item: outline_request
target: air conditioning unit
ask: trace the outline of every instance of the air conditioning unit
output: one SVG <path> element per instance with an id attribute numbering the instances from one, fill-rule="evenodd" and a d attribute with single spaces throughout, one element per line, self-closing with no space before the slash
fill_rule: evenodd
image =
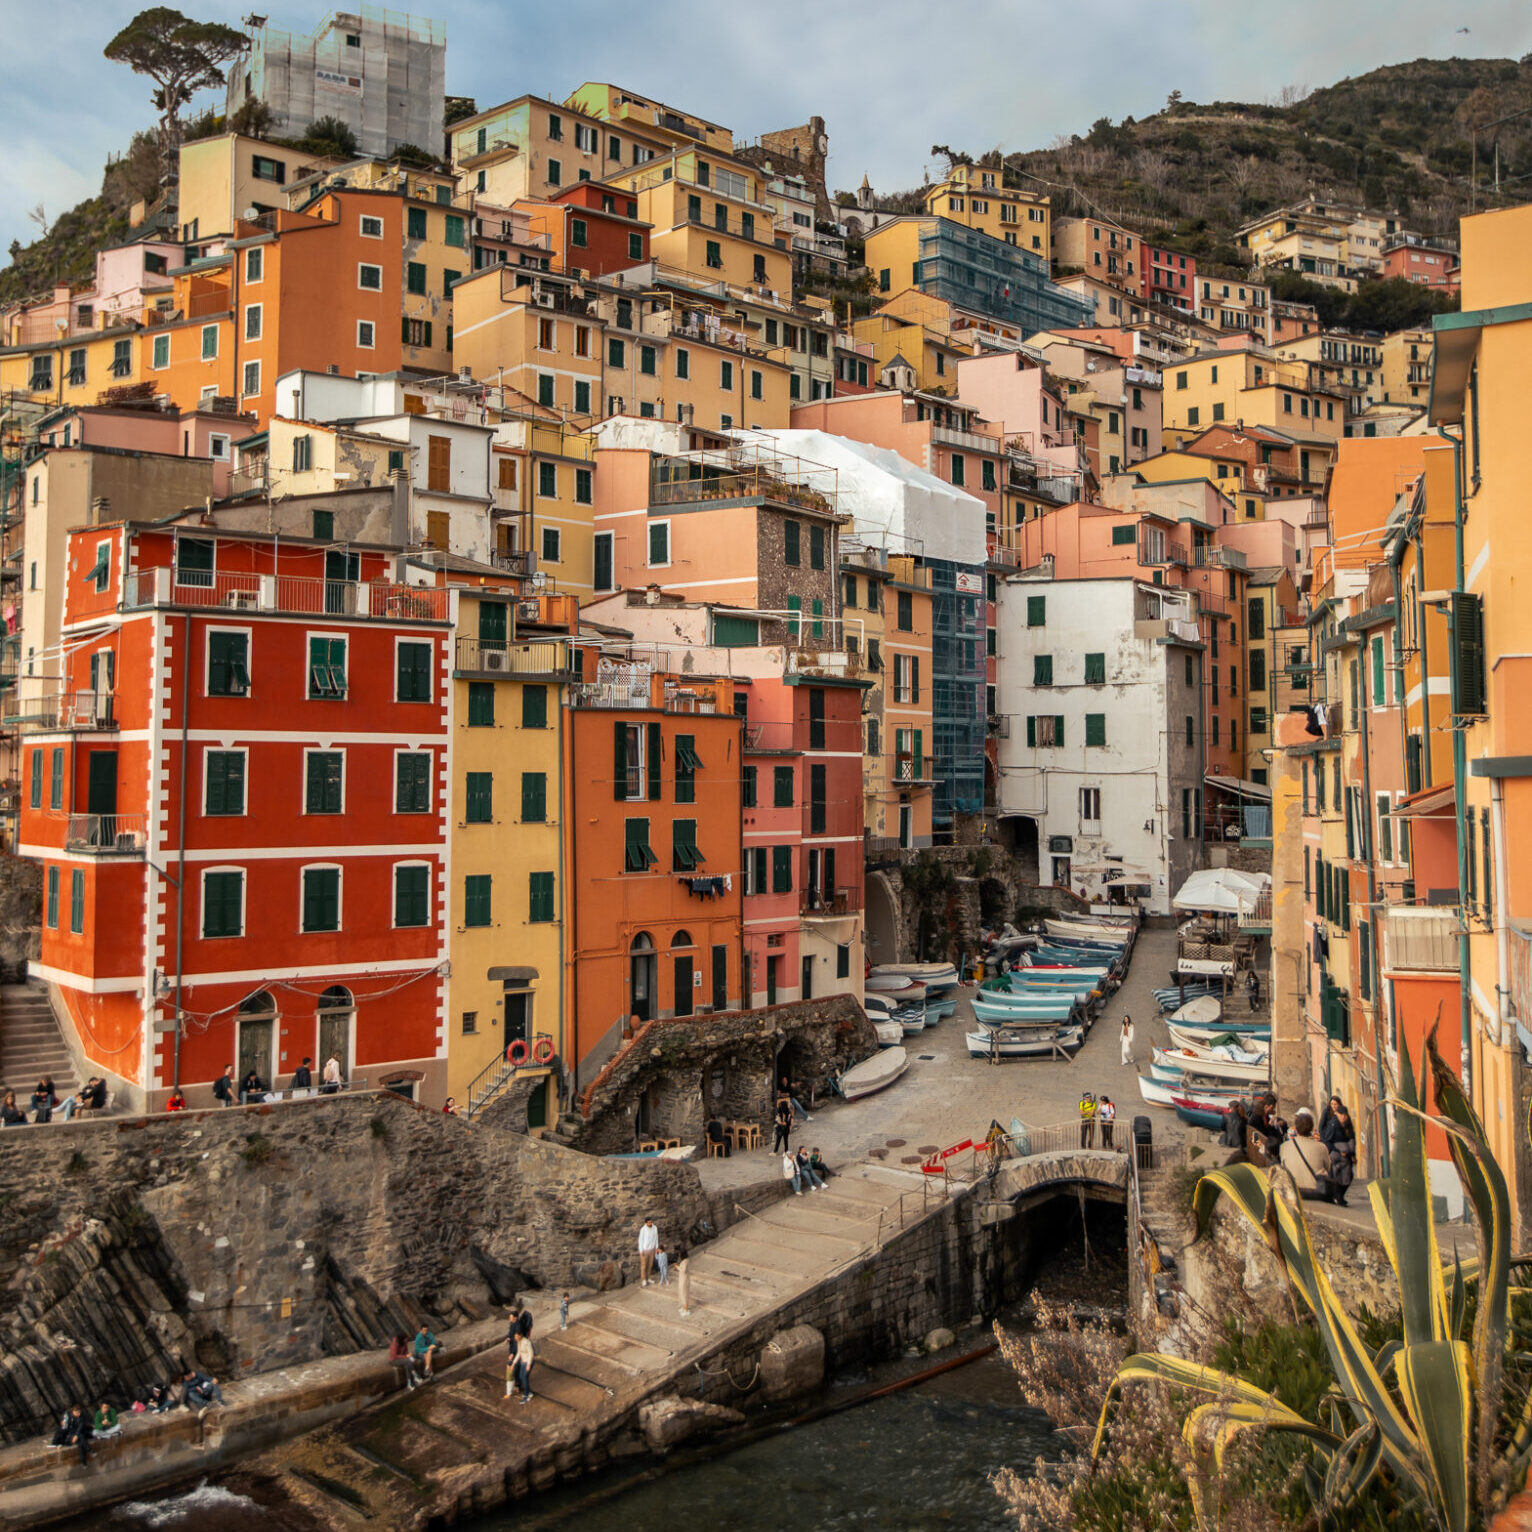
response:
<path id="1" fill-rule="evenodd" d="M 506 650 L 485 648 L 481 647 L 479 655 L 480 667 L 483 671 L 504 672 L 509 671 L 508 656 Z"/>
<path id="2" fill-rule="evenodd" d="M 534 300 L 537 306 L 549 309 L 554 308 L 554 296 L 550 293 L 546 293 L 538 292 L 535 296 Z"/>
<path id="3" fill-rule="evenodd" d="M 237 610 L 256 610 L 259 604 L 259 593 L 255 591 L 234 591 L 227 594 L 223 603 L 225 607 Z"/>
<path id="4" fill-rule="evenodd" d="M 519 621 L 536 622 L 540 620 L 540 602 L 535 598 L 523 599 L 517 603 L 517 617 Z"/>

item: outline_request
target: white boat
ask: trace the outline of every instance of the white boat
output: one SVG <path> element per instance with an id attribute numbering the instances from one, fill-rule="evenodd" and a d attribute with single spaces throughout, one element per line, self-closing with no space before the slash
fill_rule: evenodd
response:
<path id="1" fill-rule="evenodd" d="M 926 1019 L 925 1012 L 919 1009 L 912 1011 L 901 1011 L 896 1018 L 901 1027 L 904 1036 L 915 1036 L 924 1031 L 926 1026 Z"/>
<path id="2" fill-rule="evenodd" d="M 1151 1069 L 1157 1078 L 1172 1081 L 1185 1077 L 1205 1078 L 1210 1082 L 1224 1081 L 1249 1084 L 1264 1083 L 1268 1080 L 1270 1067 L 1266 1055 L 1245 1055 L 1237 1050 L 1225 1050 L 1225 1056 L 1202 1056 L 1180 1049 L 1164 1050 L 1155 1047 L 1152 1051 Z"/>
<path id="3" fill-rule="evenodd" d="M 927 987 L 906 976 L 873 973 L 866 978 L 863 989 L 868 993 L 880 993 L 892 995 L 899 1002 L 918 999 L 924 1001 Z"/>
<path id="4" fill-rule="evenodd" d="M 933 962 L 925 963 L 883 964 L 874 966 L 869 977 L 886 975 L 901 976 L 916 982 L 939 988 L 956 987 L 960 981 L 956 967 L 952 963 Z"/>
<path id="5" fill-rule="evenodd" d="M 1094 926 L 1077 920 L 1048 918 L 1044 922 L 1045 929 L 1051 937 L 1062 937 L 1099 944 L 1105 946 L 1125 946 L 1132 935 L 1131 927 L 1116 927 Z"/>
<path id="6" fill-rule="evenodd" d="M 1221 1022 L 1208 1026 L 1167 1023 L 1167 1028 L 1175 1046 L 1213 1046 L 1231 1042 L 1240 1047 L 1270 1051 L 1270 1028 L 1263 1025 L 1230 1026 Z"/>
<path id="7" fill-rule="evenodd" d="M 1215 995 L 1203 995 L 1190 1000 L 1171 1013 L 1167 1018 L 1168 1022 L 1188 1027 L 1209 1027 L 1218 1023 L 1222 1014 L 1222 1000 Z"/>
<path id="8" fill-rule="evenodd" d="M 1078 1027 L 1036 1034 L 1030 1033 L 1012 1033 L 1009 1029 L 966 1033 L 965 1038 L 970 1057 L 989 1058 L 997 1055 L 1002 1058 L 1040 1056 L 1054 1056 L 1058 1049 L 1070 1051 L 1080 1046 L 1083 1037 Z"/>
<path id="9" fill-rule="evenodd" d="M 1141 1096 L 1149 1104 L 1174 1109 L 1178 1101 L 1190 1101 L 1220 1110 L 1231 1100 L 1248 1095 L 1248 1086 L 1242 1087 L 1231 1085 L 1225 1088 L 1184 1083 L 1172 1084 L 1154 1079 L 1150 1076 L 1140 1075 L 1138 1079 Z"/>
<path id="10" fill-rule="evenodd" d="M 844 1098 L 849 1101 L 863 1097 L 884 1089 L 900 1076 L 908 1066 L 908 1054 L 903 1046 L 894 1046 L 881 1051 L 847 1070 L 839 1079 L 839 1087 Z"/>
<path id="11" fill-rule="evenodd" d="M 875 1020 L 873 1024 L 880 1049 L 901 1044 L 904 1034 L 903 1027 L 899 1022 L 891 1020 Z"/>
<path id="12" fill-rule="evenodd" d="M 1173 1026 L 1170 1030 L 1172 1049 L 1203 1059 L 1228 1058 L 1265 1061 L 1269 1055 L 1269 1037 L 1213 1032 L 1207 1042 L 1196 1029 L 1189 1030 Z"/>
<path id="13" fill-rule="evenodd" d="M 891 1016 L 899 1004 L 895 996 L 887 994 L 872 992 L 864 994 L 863 1010 L 874 1019 Z"/>

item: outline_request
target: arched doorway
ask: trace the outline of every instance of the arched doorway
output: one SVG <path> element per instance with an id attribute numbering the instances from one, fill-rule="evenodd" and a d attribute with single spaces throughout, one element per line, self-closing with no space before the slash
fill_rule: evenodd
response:
<path id="1" fill-rule="evenodd" d="M 886 874 L 874 871 L 866 881 L 866 949 L 869 963 L 899 962 L 899 927 L 897 899 Z"/>
<path id="2" fill-rule="evenodd" d="M 693 939 L 687 930 L 682 929 L 675 933 L 671 942 L 675 988 L 674 992 L 673 1015 L 679 1017 L 693 1015 L 693 997 L 695 966 L 695 953 Z"/>
<path id="3" fill-rule="evenodd" d="M 271 1087 L 273 1075 L 275 1031 L 277 1014 L 275 1000 L 267 990 L 260 990 L 247 997 L 239 1005 L 236 1018 L 236 1074 L 238 1082 L 243 1082 L 253 1068 L 265 1086 Z"/>
<path id="4" fill-rule="evenodd" d="M 638 932 L 630 942 L 630 1012 L 642 1022 L 654 1018 L 657 1014 L 656 980 L 657 974 L 657 959 L 653 938 L 646 932 Z"/>
<path id="5" fill-rule="evenodd" d="M 338 1060 L 342 1080 L 349 1080 L 353 1072 L 355 1002 L 351 992 L 343 986 L 331 986 L 320 995 L 317 1008 L 318 1058 L 322 1069 L 332 1056 Z"/>

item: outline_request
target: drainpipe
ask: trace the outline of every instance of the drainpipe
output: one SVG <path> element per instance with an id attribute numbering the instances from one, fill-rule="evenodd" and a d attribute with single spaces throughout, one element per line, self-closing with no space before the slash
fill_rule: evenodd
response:
<path id="1" fill-rule="evenodd" d="M 181 1083 L 182 1000 L 185 885 L 185 843 L 189 705 L 190 687 L 191 613 L 184 616 L 184 645 L 181 672 L 182 703 L 180 736 L 178 798 L 177 909 L 174 994 L 175 1014 L 173 1085 L 178 1089 Z"/>
<path id="2" fill-rule="evenodd" d="M 1466 743 L 1463 729 L 1453 722 L 1451 728 L 1452 735 L 1455 819 L 1459 886 L 1460 1064 L 1463 1088 L 1472 1101 L 1472 1019 L 1470 942 L 1463 902 L 1468 880 L 1466 833 Z M 1452 447 L 1454 464 L 1454 593 L 1462 593 L 1464 577 L 1463 520 L 1463 443 L 1441 433 L 1441 439 Z M 1455 698 L 1458 687 L 1458 653 L 1454 620 L 1449 606 L 1449 683 L 1451 695 Z"/>
<path id="3" fill-rule="evenodd" d="M 1422 698 L 1422 788 L 1432 786 L 1432 773 L 1430 744 L 1431 724 L 1431 707 L 1429 697 L 1429 658 L 1427 609 L 1420 597 L 1423 590 L 1425 563 L 1422 525 L 1417 523 L 1415 538 L 1416 549 L 1417 589 L 1416 609 L 1420 643 L 1420 663 Z"/>
<path id="4" fill-rule="evenodd" d="M 559 737 L 555 744 L 560 757 L 558 770 L 559 858 L 560 874 L 557 879 L 558 897 L 557 917 L 562 949 L 567 947 L 568 933 L 566 922 L 566 884 L 568 872 L 568 861 L 564 854 L 566 827 L 566 782 L 563 767 L 566 699 L 563 694 L 568 688 L 562 687 L 556 716 L 559 720 Z M 560 1029 L 559 1050 L 563 1066 L 561 1072 L 565 1078 L 571 1078 L 571 1070 L 567 1058 L 567 1024 L 565 966 L 562 950 L 557 964 L 559 1005 L 558 1012 Z M 557 1128 L 558 1116 L 562 1115 L 564 1102 L 559 1100 L 553 1126 Z M 566 643 L 565 652 L 567 665 L 569 652 Z"/>
<path id="5" fill-rule="evenodd" d="M 1369 991 L 1372 997 L 1374 1021 L 1373 1040 L 1377 1098 L 1378 1148 L 1380 1171 L 1385 1178 L 1389 1173 L 1387 1135 L 1384 1126 L 1383 1105 L 1386 1098 L 1378 1020 L 1383 1008 L 1379 974 L 1377 931 L 1372 912 L 1379 907 L 1373 827 L 1373 798 L 1370 775 L 1369 730 L 1369 704 L 1378 700 L 1369 697 L 1368 644 L 1371 640 L 1364 632 L 1358 635 L 1362 640 L 1358 659 L 1360 702 L 1359 731 L 1364 814 L 1359 825 L 1359 848 L 1364 854 L 1367 872 L 1368 944 Z"/>
<path id="6" fill-rule="evenodd" d="M 1514 1034 L 1508 982 L 1510 961 L 1508 925 L 1508 886 L 1506 828 L 1504 808 L 1504 780 L 1498 777 L 1490 779 L 1494 844 L 1494 862 L 1495 936 L 1498 970 L 1497 997 L 1500 1028 L 1499 1042 L 1502 1047 L 1509 1046 Z"/>

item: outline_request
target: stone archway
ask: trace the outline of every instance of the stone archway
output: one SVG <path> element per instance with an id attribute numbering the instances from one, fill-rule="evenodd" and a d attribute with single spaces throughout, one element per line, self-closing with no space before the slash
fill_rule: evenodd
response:
<path id="1" fill-rule="evenodd" d="M 874 871 L 867 879 L 865 928 L 867 961 L 873 965 L 900 961 L 900 919 L 899 898 L 886 874 Z"/>

